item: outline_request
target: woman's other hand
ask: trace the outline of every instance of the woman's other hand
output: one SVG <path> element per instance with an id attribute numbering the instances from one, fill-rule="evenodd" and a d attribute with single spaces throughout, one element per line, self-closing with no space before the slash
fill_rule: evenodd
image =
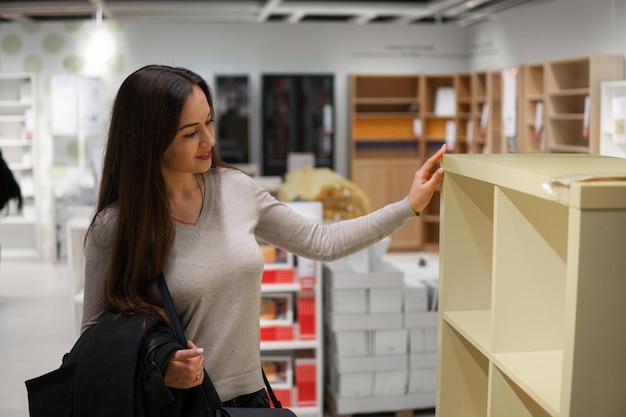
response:
<path id="1" fill-rule="evenodd" d="M 204 370 L 203 366 L 204 362 L 203 349 L 197 347 L 190 341 L 188 341 L 188 349 L 182 349 L 177 351 L 170 359 L 164 379 L 166 386 L 173 388 L 184 389 L 192 388 L 201 384 L 204 377 Z"/>
<path id="2" fill-rule="evenodd" d="M 436 188 L 442 183 L 443 177 L 443 170 L 440 166 L 441 160 L 446 151 L 445 143 L 436 153 L 429 158 L 415 174 L 408 196 L 409 203 L 416 214 L 420 212 L 427 206 L 431 199 Z"/>

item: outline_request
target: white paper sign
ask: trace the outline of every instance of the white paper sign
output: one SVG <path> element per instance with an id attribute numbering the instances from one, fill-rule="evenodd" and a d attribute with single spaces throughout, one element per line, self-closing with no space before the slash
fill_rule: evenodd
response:
<path id="1" fill-rule="evenodd" d="M 467 121 L 466 131 L 467 129 L 466 136 L 466 140 L 469 147 L 472 143 L 474 139 L 474 127 L 473 120 L 469 119 Z"/>
<path id="2" fill-rule="evenodd" d="M 536 103 L 535 110 L 534 132 L 537 139 L 541 139 L 541 134 L 543 122 L 543 108 L 544 110 L 543 102 L 540 101 Z"/>
<path id="3" fill-rule="evenodd" d="M 504 136 L 513 137 L 517 134 L 517 68 L 512 68 L 503 71 L 504 88 L 503 109 Z"/>
<path id="4" fill-rule="evenodd" d="M 626 97 L 614 97 L 612 101 L 612 125 L 613 135 L 612 133 L 613 142 L 617 144 L 622 144 L 626 143 L 626 130 L 625 126 L 626 114 Z"/>
<path id="5" fill-rule="evenodd" d="M 77 111 L 78 86 L 77 77 L 73 75 L 56 75 L 51 77 L 50 86 L 51 114 L 52 136 L 76 136 L 78 132 L 78 109 Z"/>
<path id="6" fill-rule="evenodd" d="M 416 119 L 413 119 L 413 132 L 415 137 L 420 139 L 423 133 L 423 129 L 422 120 L 418 118 L 414 118 Z"/>
<path id="7" fill-rule="evenodd" d="M 87 133 L 92 132 L 101 132 L 103 123 L 102 118 L 104 111 L 101 80 L 97 78 L 91 78 L 81 77 L 78 81 L 78 103 L 79 101 L 78 113 L 79 129 L 83 132 Z"/>
<path id="8" fill-rule="evenodd" d="M 454 149 L 456 142 L 456 123 L 453 121 L 447 121 L 446 124 L 446 142 L 447 146 L 450 151 L 454 150 Z"/>
<path id="9" fill-rule="evenodd" d="M 436 116 L 443 117 L 453 117 L 455 114 L 455 110 L 456 98 L 455 91 L 453 87 L 439 87 L 436 91 L 435 107 L 434 112 Z"/>
<path id="10" fill-rule="evenodd" d="M 590 98 L 591 97 L 587 96 L 585 98 L 584 109 L 583 130 L 582 134 L 583 138 L 587 139 L 588 137 L 589 122 L 590 116 Z"/>

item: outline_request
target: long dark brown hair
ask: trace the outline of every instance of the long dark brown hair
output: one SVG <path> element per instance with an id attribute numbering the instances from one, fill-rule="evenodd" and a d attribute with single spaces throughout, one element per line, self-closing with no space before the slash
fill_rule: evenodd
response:
<path id="1" fill-rule="evenodd" d="M 161 158 L 177 133 L 183 107 L 195 84 L 204 92 L 213 113 L 213 101 L 211 91 L 205 80 L 197 74 L 187 69 L 160 65 L 150 65 L 137 70 L 126 78 L 120 87 L 113 105 L 99 191 L 96 213 L 90 225 L 89 232 L 93 230 L 97 217 L 103 210 L 113 205 L 117 207 L 117 222 L 112 245 L 111 263 L 106 268 L 106 298 L 112 310 L 125 314 L 134 314 L 142 316 L 157 314 L 167 320 L 164 311 L 147 301 L 148 290 L 153 285 L 164 268 L 173 242 L 175 230 L 166 196 L 166 188 L 161 169 Z M 211 168 L 227 166 L 213 148 Z"/>

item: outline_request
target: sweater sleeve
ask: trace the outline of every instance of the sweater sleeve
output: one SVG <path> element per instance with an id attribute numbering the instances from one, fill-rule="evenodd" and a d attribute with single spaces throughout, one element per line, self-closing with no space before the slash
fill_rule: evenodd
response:
<path id="1" fill-rule="evenodd" d="M 96 322 L 106 310 L 106 293 L 105 289 L 106 273 L 111 260 L 111 251 L 113 235 L 114 215 L 114 209 L 108 209 L 97 216 L 93 226 L 88 233 L 85 246 L 84 295 L 83 313 L 81 329 L 81 333 Z"/>
<path id="2" fill-rule="evenodd" d="M 340 221 L 332 223 L 318 223 L 309 220 L 293 210 L 285 204 L 276 200 L 268 193 L 259 193 L 261 215 L 256 231 L 257 237 L 268 243 L 298 255 L 311 259 L 323 261 L 334 261 L 363 249 L 375 243 L 396 231 L 408 221 L 417 217 L 411 208 L 407 198 L 388 205 L 369 214 L 353 219 Z"/>

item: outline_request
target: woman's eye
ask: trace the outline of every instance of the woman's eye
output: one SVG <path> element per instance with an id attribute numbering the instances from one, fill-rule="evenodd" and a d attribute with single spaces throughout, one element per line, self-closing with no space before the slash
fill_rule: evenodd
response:
<path id="1" fill-rule="evenodd" d="M 208 120 L 207 120 L 206 124 L 207 126 L 211 125 L 216 121 L 213 118 Z"/>
<path id="2" fill-rule="evenodd" d="M 197 134 L 194 130 L 194 132 L 192 132 L 183 136 L 186 138 L 192 138 Z"/>

